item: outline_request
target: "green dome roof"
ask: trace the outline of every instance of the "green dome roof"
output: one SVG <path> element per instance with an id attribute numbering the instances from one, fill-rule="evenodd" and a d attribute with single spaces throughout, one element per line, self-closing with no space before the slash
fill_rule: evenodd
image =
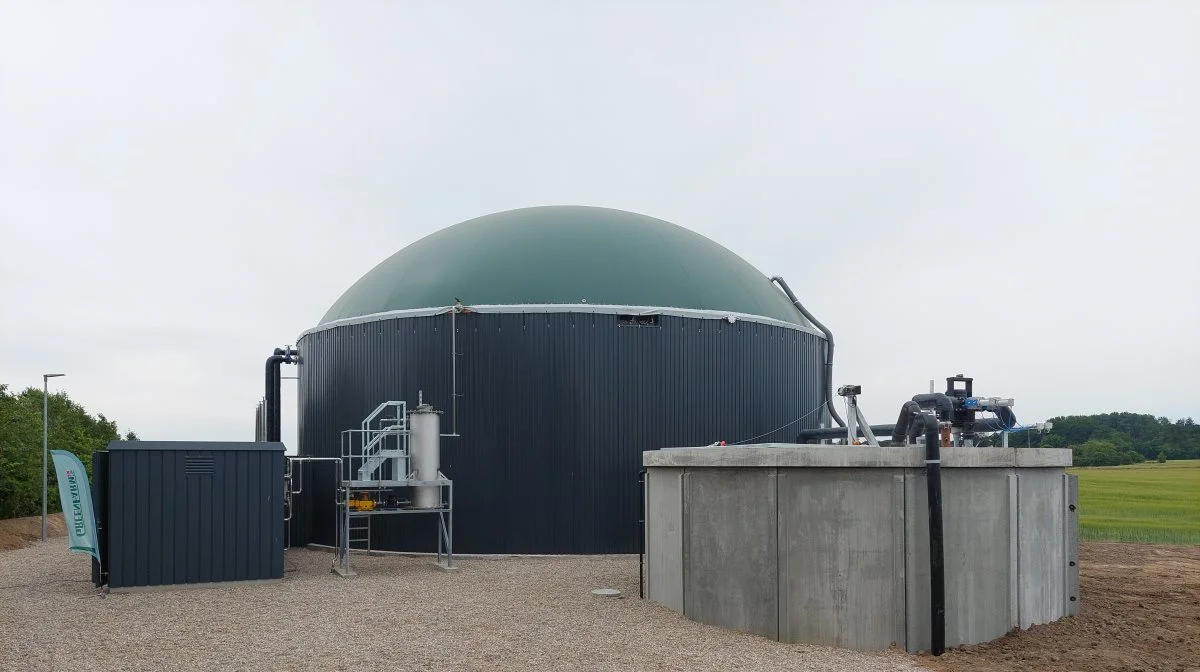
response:
<path id="1" fill-rule="evenodd" d="M 722 311 L 767 317 L 807 327 L 811 326 L 769 279 L 736 254 L 701 235 L 659 219 L 620 210 L 578 206 L 544 206 L 506 211 L 472 219 L 430 234 L 385 259 L 349 288 L 323 316 L 321 324 L 391 311 L 452 306 L 457 297 L 466 305 L 576 304 L 634 306 Z"/>

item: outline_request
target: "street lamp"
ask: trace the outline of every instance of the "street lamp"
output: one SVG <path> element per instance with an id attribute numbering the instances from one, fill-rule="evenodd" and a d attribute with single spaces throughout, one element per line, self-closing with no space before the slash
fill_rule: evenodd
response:
<path id="1" fill-rule="evenodd" d="M 44 387 L 43 410 L 43 445 L 42 496 L 41 539 L 44 543 L 47 539 L 47 493 L 48 473 L 47 469 L 48 457 L 48 379 L 52 377 L 60 377 L 66 375 L 59 373 L 43 374 Z"/>

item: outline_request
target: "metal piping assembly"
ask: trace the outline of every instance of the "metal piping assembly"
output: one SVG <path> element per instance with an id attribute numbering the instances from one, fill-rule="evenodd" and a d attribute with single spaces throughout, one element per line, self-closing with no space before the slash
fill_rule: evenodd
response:
<path id="1" fill-rule="evenodd" d="M 1033 425 L 1016 427 L 1006 424 L 999 418 L 986 418 L 975 422 L 976 432 L 985 433 L 1004 431 L 1006 434 L 1011 431 L 1028 429 L 1042 431 L 1052 429 L 1052 423 L 1040 423 Z M 848 434 L 845 428 L 820 428 L 803 430 L 798 433 L 796 443 L 802 444 L 817 441 L 843 438 Z M 892 440 L 898 442 L 904 442 L 909 422 L 905 421 L 902 428 L 897 430 L 898 424 L 873 424 L 868 426 L 877 435 L 892 435 Z"/>
<path id="2" fill-rule="evenodd" d="M 920 393 L 904 403 L 894 425 L 868 425 L 856 400 L 862 388 L 857 385 L 842 386 L 837 393 L 847 401 L 849 422 L 845 429 L 827 428 L 802 430 L 796 442 L 841 438 L 849 445 L 860 445 L 859 433 L 870 446 L 878 446 L 873 433 L 889 433 L 893 443 L 909 446 L 924 444 L 928 508 L 931 654 L 941 656 L 945 649 L 945 560 L 941 471 L 941 450 L 943 446 L 972 447 L 979 432 L 1002 431 L 1007 445 L 1007 433 L 1017 429 L 1044 429 L 1049 423 L 1018 428 L 1011 398 L 973 396 L 973 379 L 959 374 L 948 378 L 946 393 Z M 976 421 L 976 413 L 982 411 L 996 413 L 995 417 Z"/>
<path id="3" fill-rule="evenodd" d="M 838 414 L 833 403 L 833 390 L 832 373 L 834 349 L 834 339 L 831 331 L 812 315 L 801 303 L 781 276 L 775 276 L 770 279 L 781 288 L 800 313 L 823 333 L 826 341 L 826 352 L 823 385 L 825 392 L 825 401 L 828 414 L 838 426 L 845 428 L 846 424 Z"/>
<path id="4" fill-rule="evenodd" d="M 341 431 L 340 457 L 289 457 L 285 475 L 284 523 L 292 521 L 294 498 L 303 492 L 304 469 L 307 462 L 332 462 L 337 464 L 334 502 L 336 509 L 334 572 L 344 576 L 354 575 L 349 558 L 352 550 L 371 550 L 371 520 L 374 515 L 423 513 L 437 515 L 437 563 L 444 569 L 453 570 L 452 541 L 453 482 L 441 472 L 440 437 L 459 437 L 457 426 L 458 391 L 457 386 L 457 314 L 473 312 L 456 299 L 450 310 L 451 401 L 454 421 L 452 434 L 441 434 L 441 412 L 424 402 L 423 391 L 418 389 L 418 405 L 410 411 L 405 401 L 386 401 L 379 404 L 356 428 Z M 261 440 L 278 442 L 281 434 L 280 365 L 302 363 L 298 351 L 290 348 L 275 348 L 265 366 L 265 395 L 261 409 L 263 429 Z M 410 498 L 403 497 L 405 489 Z"/>
<path id="5" fill-rule="evenodd" d="M 978 435 L 982 433 L 1003 432 L 1003 447 L 1008 447 L 1008 434 L 1015 431 L 1047 431 L 1054 426 L 1050 423 L 1037 423 L 1023 426 L 1018 424 L 1012 408 L 1014 401 L 1010 398 L 973 396 L 971 380 L 960 374 L 947 379 L 947 393 L 924 393 L 915 395 L 903 405 L 895 424 L 885 425 L 866 425 L 856 402 L 851 405 L 851 400 L 860 390 L 859 386 L 844 386 L 838 390 L 857 414 L 857 421 L 853 430 L 834 428 L 817 428 L 800 430 L 795 441 L 801 443 L 845 438 L 849 444 L 856 444 L 859 433 L 870 443 L 867 430 L 876 435 L 890 435 L 891 442 L 911 444 L 916 442 L 923 428 L 912 424 L 911 419 L 916 411 L 930 411 L 939 424 L 941 446 L 974 446 Z M 976 419 L 978 412 L 993 412 L 997 417 Z M 844 392 L 856 392 L 852 396 Z"/>

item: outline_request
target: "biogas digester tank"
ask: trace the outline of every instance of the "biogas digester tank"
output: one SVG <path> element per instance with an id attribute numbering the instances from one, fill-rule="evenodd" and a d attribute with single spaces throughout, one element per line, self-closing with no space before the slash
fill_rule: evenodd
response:
<path id="1" fill-rule="evenodd" d="M 822 422 L 824 337 L 763 274 L 733 252 L 694 232 L 645 215 L 594 207 L 554 206 L 513 210 L 480 217 L 440 230 L 402 249 L 373 268 L 340 297 L 318 324 L 299 338 L 299 454 L 307 456 L 337 457 L 341 431 L 356 427 L 381 401 L 422 399 L 440 412 L 441 439 L 440 469 L 454 482 L 454 550 L 459 553 L 589 554 L 638 552 L 641 451 L 674 446 L 701 446 L 718 442 L 785 442 Z M 309 477 L 291 526 L 291 545 L 334 542 L 333 478 Z M 436 516 L 384 516 L 373 522 L 371 547 L 378 550 L 434 551 Z M 457 418 L 452 390 L 451 324 L 456 326 Z"/>

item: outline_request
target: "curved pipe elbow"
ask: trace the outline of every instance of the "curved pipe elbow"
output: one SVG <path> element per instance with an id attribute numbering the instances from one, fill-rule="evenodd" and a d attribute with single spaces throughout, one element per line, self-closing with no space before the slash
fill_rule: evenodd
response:
<path id="1" fill-rule="evenodd" d="M 920 407 L 916 402 L 910 401 L 906 401 L 903 405 L 896 423 L 892 431 L 892 435 L 891 440 L 895 442 L 903 441 L 908 435 L 908 430 L 910 425 L 910 421 L 914 415 L 920 412 Z"/>
<path id="2" fill-rule="evenodd" d="M 997 416 L 1005 428 L 1007 429 L 1016 427 L 1018 423 L 1014 413 L 1009 407 L 1000 407 L 996 412 Z"/>
<path id="3" fill-rule="evenodd" d="M 938 419 L 934 416 L 929 414 L 919 413 L 922 419 L 921 423 L 914 423 L 917 429 L 917 433 L 924 432 L 926 440 L 926 451 L 927 459 L 932 460 L 936 460 L 940 459 L 940 447 L 939 424 Z"/>
<path id="4" fill-rule="evenodd" d="M 911 400 L 916 403 L 922 408 L 931 409 L 936 409 L 938 418 L 942 420 L 948 420 L 953 414 L 954 403 L 945 393 L 927 393 L 915 395 Z"/>
<path id="5" fill-rule="evenodd" d="M 267 442 L 278 441 L 278 430 L 276 418 L 279 412 L 279 366 L 285 359 L 282 349 L 276 348 L 274 354 L 267 358 L 265 370 L 266 425 L 264 429 L 264 437 Z"/>

